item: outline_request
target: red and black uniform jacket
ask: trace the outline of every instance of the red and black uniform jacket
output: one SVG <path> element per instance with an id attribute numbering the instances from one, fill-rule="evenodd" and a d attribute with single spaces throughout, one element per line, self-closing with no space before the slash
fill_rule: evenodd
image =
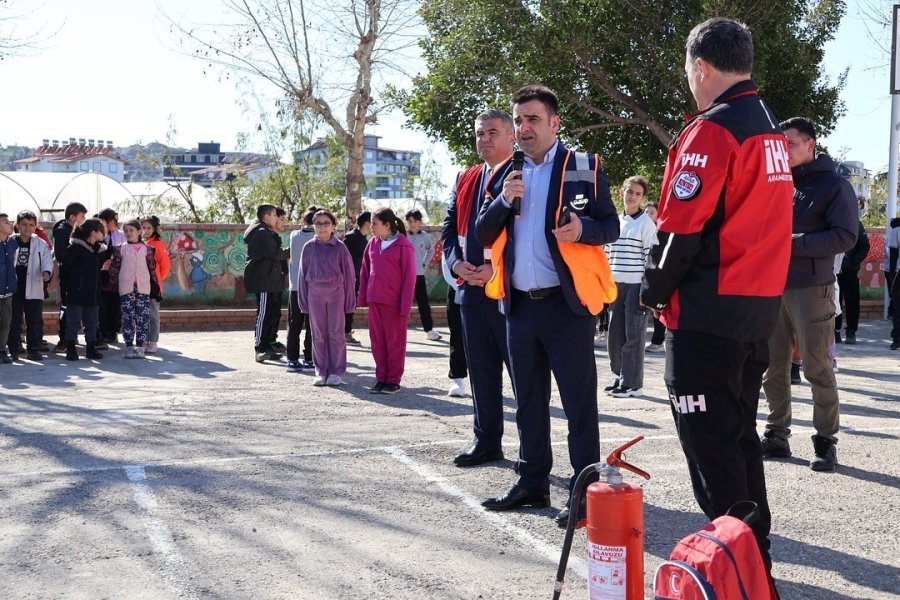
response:
<path id="1" fill-rule="evenodd" d="M 662 320 L 668 328 L 704 332 L 744 342 L 766 340 L 773 331 L 784 289 L 791 250 L 793 184 L 786 142 L 776 118 L 758 95 L 756 85 L 748 79 L 733 86 L 687 123 L 670 146 L 659 205 L 658 244 L 652 248 L 641 295 L 645 305 L 662 311 Z"/>

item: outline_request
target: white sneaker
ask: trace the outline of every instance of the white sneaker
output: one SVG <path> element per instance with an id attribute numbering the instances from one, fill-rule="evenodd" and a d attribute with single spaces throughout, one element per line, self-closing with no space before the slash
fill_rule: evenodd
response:
<path id="1" fill-rule="evenodd" d="M 337 375 L 329 375 L 325 381 L 325 385 L 332 386 L 338 386 L 343 384 L 342 378 Z"/>
<path id="2" fill-rule="evenodd" d="M 656 344 L 650 343 L 645 347 L 645 352 L 649 353 L 653 353 L 657 352 L 664 351 L 664 347 L 663 344 Z"/>
<path id="3" fill-rule="evenodd" d="M 642 396 L 642 388 L 631 388 L 627 386 L 622 385 L 609 393 L 614 397 L 619 398 L 634 397 L 638 398 Z"/>
<path id="4" fill-rule="evenodd" d="M 145 349 L 146 353 L 156 353 L 158 350 L 158 344 L 155 342 L 147 342 Z"/>
<path id="5" fill-rule="evenodd" d="M 455 378 L 451 380 L 447 395 L 453 397 L 465 397 L 466 395 L 464 380 L 463 378 Z"/>
<path id="6" fill-rule="evenodd" d="M 426 333 L 428 339 L 432 341 L 437 341 L 442 339 L 442 337 L 440 333 L 439 333 L 435 330 L 431 330 Z"/>
<path id="7" fill-rule="evenodd" d="M 606 339 L 607 335 L 604 331 L 596 335 L 594 339 L 594 347 L 599 348 L 603 348 L 606 344 Z"/>
<path id="8" fill-rule="evenodd" d="M 140 346 L 135 346 L 137 347 L 133 347 L 134 354 L 133 358 L 140 359 L 144 359 L 145 357 L 145 351 L 144 347 Z"/>
<path id="9" fill-rule="evenodd" d="M 135 351 L 134 347 L 130 346 L 126 346 L 123 353 L 123 357 L 126 359 L 132 359 L 136 358 Z"/>
<path id="10" fill-rule="evenodd" d="M 325 386 L 327 381 L 325 376 L 316 376 L 314 380 L 313 381 L 313 386 Z"/>

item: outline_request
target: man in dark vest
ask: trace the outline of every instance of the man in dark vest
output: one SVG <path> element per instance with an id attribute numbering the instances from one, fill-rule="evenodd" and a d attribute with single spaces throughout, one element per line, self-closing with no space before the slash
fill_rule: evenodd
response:
<path id="1" fill-rule="evenodd" d="M 550 443 L 550 375 L 554 375 L 568 423 L 569 459 L 574 470 L 566 497 L 581 469 L 600 460 L 597 396 L 597 374 L 593 343 L 597 313 L 615 298 L 615 285 L 602 246 L 619 238 L 619 220 L 599 157 L 566 149 L 556 138 L 560 123 L 557 96 L 548 88 L 534 84 L 520 89 L 513 97 L 513 112 L 517 142 L 525 155 L 523 170 L 510 172 L 502 181 L 495 177 L 488 183 L 488 198 L 476 221 L 476 236 L 481 245 L 490 245 L 494 272 L 485 292 L 498 299 L 507 320 L 507 340 L 518 409 L 516 419 L 520 434 L 519 480 L 505 495 L 482 502 L 487 510 L 510 510 L 525 506 L 546 507 L 550 505 L 549 477 L 553 461 Z M 568 504 L 557 516 L 557 523 L 564 527 L 570 518 Z M 583 507 L 572 507 L 579 521 L 583 516 Z"/>

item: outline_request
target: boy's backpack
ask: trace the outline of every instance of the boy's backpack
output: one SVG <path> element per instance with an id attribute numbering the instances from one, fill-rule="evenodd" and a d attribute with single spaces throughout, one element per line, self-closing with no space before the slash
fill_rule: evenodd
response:
<path id="1" fill-rule="evenodd" d="M 729 514 L 718 518 L 698 531 L 685 537 L 675 546 L 668 560 L 656 570 L 654 591 L 656 600 L 778 600 L 778 595 L 769 577 L 755 537 L 747 522 L 753 522 L 757 514 L 755 503 L 738 503 L 729 510 Z M 740 505 L 752 505 L 752 509 L 744 520 L 730 515 Z"/>

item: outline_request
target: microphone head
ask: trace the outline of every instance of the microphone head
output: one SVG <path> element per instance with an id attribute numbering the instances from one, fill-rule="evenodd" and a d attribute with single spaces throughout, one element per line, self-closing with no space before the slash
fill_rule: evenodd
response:
<path id="1" fill-rule="evenodd" d="M 512 170 L 522 170 L 524 163 L 525 155 L 523 151 L 518 149 L 513 152 L 512 161 Z"/>

